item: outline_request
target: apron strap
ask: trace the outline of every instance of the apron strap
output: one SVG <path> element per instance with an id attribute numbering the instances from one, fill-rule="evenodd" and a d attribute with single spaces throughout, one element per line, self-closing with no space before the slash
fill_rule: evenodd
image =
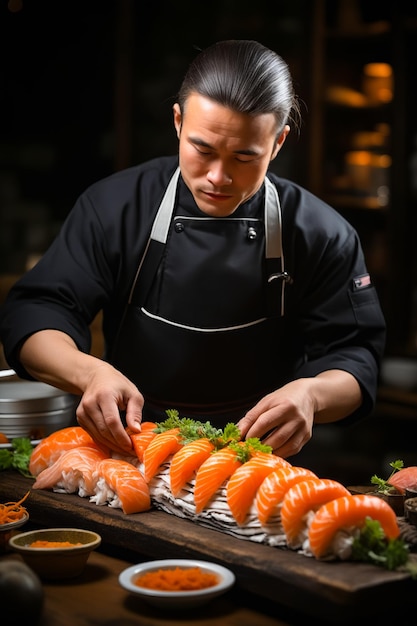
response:
<path id="1" fill-rule="evenodd" d="M 281 209 L 278 194 L 275 186 L 266 176 L 265 181 L 265 207 L 264 211 L 265 225 L 265 247 L 266 267 L 268 276 L 267 293 L 267 317 L 273 317 L 284 314 L 284 294 L 285 284 L 291 280 L 284 268 L 282 241 Z M 154 221 L 149 239 L 137 271 L 129 296 L 128 303 L 131 304 L 135 294 L 140 297 L 141 304 L 145 301 L 163 254 L 175 205 L 176 192 L 180 171 L 178 167 L 172 177 L 165 192 Z M 276 284 L 277 280 L 281 282 L 280 288 Z"/>

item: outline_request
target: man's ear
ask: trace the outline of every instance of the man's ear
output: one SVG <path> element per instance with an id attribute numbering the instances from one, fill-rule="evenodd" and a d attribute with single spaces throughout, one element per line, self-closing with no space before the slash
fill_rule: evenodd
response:
<path id="1" fill-rule="evenodd" d="M 280 135 L 276 139 L 273 152 L 271 156 L 271 161 L 275 158 L 282 147 L 290 131 L 290 126 L 286 125 Z"/>
<path id="2" fill-rule="evenodd" d="M 178 103 L 173 104 L 173 112 L 174 124 L 177 134 L 178 140 L 180 137 L 182 118 L 180 107 Z"/>

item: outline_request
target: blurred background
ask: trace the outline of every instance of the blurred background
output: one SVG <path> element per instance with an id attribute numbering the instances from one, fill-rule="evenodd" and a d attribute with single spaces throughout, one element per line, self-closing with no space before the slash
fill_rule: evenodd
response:
<path id="1" fill-rule="evenodd" d="M 277 174 L 295 180 L 329 202 L 352 223 L 360 233 L 372 278 L 377 288 L 388 326 L 388 343 L 375 414 L 352 428 L 334 426 L 318 429 L 312 442 L 292 461 L 352 484 L 367 482 L 373 473 L 389 474 L 389 462 L 398 458 L 417 466 L 417 447 L 414 436 L 417 413 L 417 166 L 417 90 L 414 65 L 417 45 L 417 5 L 406 1 L 386 2 L 365 0 L 213 0 L 205 5 L 189 0 L 0 0 L 0 304 L 12 283 L 38 260 L 51 242 L 76 199 L 88 185 L 113 172 L 156 156 L 177 152 L 171 109 L 184 73 L 197 51 L 220 39 L 235 38 L 257 39 L 280 54 L 289 64 L 301 103 L 303 122 L 299 133 L 294 129 L 272 167 Z M 93 352 L 101 354 L 100 318 L 93 325 Z"/>

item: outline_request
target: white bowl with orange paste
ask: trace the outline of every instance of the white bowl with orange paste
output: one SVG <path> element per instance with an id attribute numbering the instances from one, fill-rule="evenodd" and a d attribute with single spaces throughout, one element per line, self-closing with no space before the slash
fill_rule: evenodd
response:
<path id="1" fill-rule="evenodd" d="M 119 580 L 120 585 L 126 590 L 147 602 L 161 609 L 181 609 L 192 608 L 204 604 L 229 590 L 235 582 L 235 575 L 230 569 L 209 561 L 189 559 L 165 559 L 144 562 L 131 566 L 120 573 Z"/>

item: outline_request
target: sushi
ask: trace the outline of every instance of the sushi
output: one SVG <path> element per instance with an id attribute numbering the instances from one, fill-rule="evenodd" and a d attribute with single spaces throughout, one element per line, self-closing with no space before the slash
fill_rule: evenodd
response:
<path id="1" fill-rule="evenodd" d="M 350 495 L 350 492 L 339 482 L 331 479 L 319 478 L 311 478 L 297 483 L 287 491 L 282 502 L 281 515 L 281 521 L 286 536 L 287 544 L 290 548 L 296 549 L 301 548 L 307 538 L 309 525 L 317 509 L 322 505 L 329 501 L 341 496 Z"/>
<path id="2" fill-rule="evenodd" d="M 151 503 L 149 487 L 140 470 L 135 466 L 128 462 L 121 459 L 108 458 L 102 460 L 98 463 L 94 473 L 95 484 L 94 493 L 90 498 L 90 502 L 93 502 L 98 505 L 107 505 L 113 508 L 118 508 L 122 509 L 124 513 L 129 514 L 141 512 L 150 509 Z"/>
<path id="3" fill-rule="evenodd" d="M 138 433 L 132 433 L 128 428 L 126 429 L 131 439 L 133 447 L 139 461 L 143 462 L 144 453 L 149 444 L 153 439 L 156 435 L 155 428 L 157 427 L 156 423 L 152 422 L 143 422 L 141 425 L 141 431 Z"/>
<path id="4" fill-rule="evenodd" d="M 412 488 L 417 489 L 417 466 L 410 466 L 401 469 L 396 472 L 392 474 L 388 481 L 389 485 L 394 487 L 404 496 L 406 488 Z"/>
<path id="5" fill-rule="evenodd" d="M 398 539 L 400 531 L 395 513 L 391 507 L 380 497 L 368 494 L 356 494 L 343 496 L 332 500 L 320 507 L 315 514 L 311 522 L 308 533 L 309 548 L 312 554 L 318 559 L 329 558 L 339 558 L 346 561 L 351 556 L 353 540 L 365 523 L 366 519 L 370 518 L 379 522 L 387 539 Z"/>
<path id="6" fill-rule="evenodd" d="M 40 441 L 32 452 L 29 463 L 29 470 L 33 476 L 37 476 L 40 472 L 54 463 L 63 452 L 82 446 L 88 446 L 96 449 L 100 449 L 99 447 L 86 430 L 79 426 L 72 426 L 55 431 Z"/>
<path id="7" fill-rule="evenodd" d="M 194 501 L 196 514 L 201 513 L 215 495 L 217 491 L 234 472 L 243 464 L 239 458 L 237 450 L 233 447 L 225 447 L 214 452 L 202 463 L 196 472 L 194 486 Z"/>
<path id="8" fill-rule="evenodd" d="M 179 428 L 174 428 L 169 430 L 159 433 L 154 437 L 145 450 L 143 456 L 144 476 L 146 481 L 149 482 L 157 473 L 161 465 L 166 461 L 181 448 L 183 444 L 181 438 Z"/>
<path id="9" fill-rule="evenodd" d="M 54 463 L 40 472 L 37 477 L 32 487 L 34 489 L 51 489 L 58 492 L 72 493 L 76 493 L 82 497 L 93 495 L 95 484 L 94 471 L 100 461 L 107 457 L 103 451 L 90 446 L 80 446 L 80 447 L 64 451 Z"/>
<path id="10" fill-rule="evenodd" d="M 233 516 L 237 523 L 241 526 L 245 521 L 246 517 L 253 503 L 258 488 L 265 477 L 276 467 L 287 467 L 291 464 L 281 457 L 272 454 L 257 452 L 254 456 L 235 471 L 228 481 L 226 489 L 227 502 Z"/>
<path id="11" fill-rule="evenodd" d="M 214 445 L 208 438 L 202 438 L 190 442 L 179 449 L 172 457 L 169 471 L 171 491 L 174 497 L 178 496 L 186 483 L 192 480 L 201 464 L 209 457 L 214 449 Z"/>
<path id="12" fill-rule="evenodd" d="M 288 467 L 279 467 L 275 469 L 264 478 L 256 493 L 255 502 L 259 522 L 264 525 L 267 524 L 271 517 L 280 515 L 281 506 L 284 497 L 289 488 L 297 483 L 310 478 L 317 478 L 316 474 L 306 468 L 294 466 Z"/>

